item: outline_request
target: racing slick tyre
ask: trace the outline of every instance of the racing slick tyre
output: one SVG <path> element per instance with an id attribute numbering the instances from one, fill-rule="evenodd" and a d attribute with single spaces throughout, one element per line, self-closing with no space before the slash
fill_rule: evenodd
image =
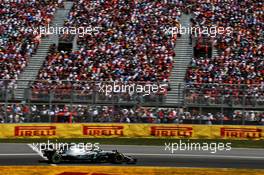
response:
<path id="1" fill-rule="evenodd" d="M 124 158 L 121 154 L 118 154 L 114 155 L 111 162 L 117 164 L 122 164 L 124 162 Z"/>
<path id="2" fill-rule="evenodd" d="M 51 162 L 55 164 L 59 164 L 61 161 L 61 155 L 60 155 L 56 153 L 52 155 L 54 156 L 51 157 Z"/>

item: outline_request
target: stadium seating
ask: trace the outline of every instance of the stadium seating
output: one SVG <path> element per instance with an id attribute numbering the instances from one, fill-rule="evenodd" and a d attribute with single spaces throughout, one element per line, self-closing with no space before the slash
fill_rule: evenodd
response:
<path id="1" fill-rule="evenodd" d="M 68 116 L 72 115 L 76 122 L 107 122 L 148 123 L 179 123 L 202 124 L 228 124 L 240 124 L 244 121 L 259 123 L 264 120 L 263 112 L 235 112 L 236 107 L 251 109 L 258 105 L 264 105 L 264 76 L 263 17 L 262 2 L 255 0 L 251 1 L 201 0 L 185 0 L 186 4 L 179 0 L 155 1 L 148 0 L 136 1 L 105 1 L 75 0 L 67 19 L 64 23 L 65 27 L 85 28 L 87 27 L 98 28 L 98 32 L 90 34 L 79 35 L 77 39 L 78 47 L 77 51 L 58 50 L 55 44 L 51 46 L 50 51 L 37 77 L 31 85 L 31 99 L 25 99 L 39 102 L 46 105 L 30 105 L 22 103 L 10 105 L 0 105 L 0 122 L 48 122 L 49 116 L 62 122 L 68 122 Z M 178 26 L 180 22 L 181 11 L 192 13 L 192 27 L 210 27 L 214 25 L 221 27 L 232 27 L 232 34 L 218 34 L 210 39 L 220 55 L 211 57 L 193 57 L 186 73 L 186 84 L 183 89 L 185 96 L 181 107 L 186 107 L 183 111 L 175 106 L 167 105 L 174 108 L 163 108 L 155 104 L 156 99 L 149 97 L 150 104 L 142 104 L 144 100 L 134 97 L 127 93 L 117 96 L 112 102 L 112 93 L 105 97 L 99 96 L 94 98 L 94 92 L 98 82 L 116 82 L 120 84 L 145 83 L 162 83 L 169 84 L 175 56 L 175 45 L 178 35 L 167 35 L 166 28 L 173 26 Z M 14 2 L 7 2 L 0 5 L 0 98 L 5 101 L 5 87 L 14 88 L 15 82 L 28 63 L 31 55 L 35 53 L 41 40 L 41 36 L 34 30 L 51 22 L 57 7 L 63 6 L 56 1 L 39 1 L 19 0 Z M 206 110 L 197 112 L 193 109 L 202 108 L 214 104 L 217 110 Z M 199 35 L 197 39 L 205 39 L 203 35 Z M 220 112 L 219 107 L 225 108 L 229 108 Z M 61 36 L 66 42 L 68 36 Z M 162 95 L 166 95 L 169 85 Z M 89 106 L 77 105 L 78 104 L 89 104 Z M 54 104 L 48 106 L 47 101 Z M 136 95 L 143 98 L 141 93 Z M 181 95 L 181 91 L 174 96 Z M 66 105 L 73 102 L 73 106 Z M 143 106 L 156 106 L 154 107 L 141 107 Z M 187 107 L 190 103 L 192 108 Z"/>
<path id="2" fill-rule="evenodd" d="M 50 83 L 50 88 L 56 87 L 56 81 L 62 80 L 66 80 L 74 82 L 79 81 L 98 81 L 133 82 L 163 82 L 168 83 L 173 64 L 174 48 L 176 38 L 166 35 L 164 31 L 165 27 L 172 25 L 177 23 L 180 14 L 177 4 L 145 0 L 140 2 L 110 1 L 99 2 L 83 1 L 75 3 L 65 23 L 66 27 L 88 27 L 91 25 L 100 29 L 98 33 L 91 35 L 79 36 L 78 42 L 81 47 L 80 50 L 73 52 L 56 51 L 50 54 L 39 73 L 38 79 L 46 82 L 39 82 L 34 84 L 34 89 L 36 90 L 48 85 L 47 81 L 55 83 Z"/>
<path id="3" fill-rule="evenodd" d="M 244 104 L 242 97 L 246 96 L 250 100 L 263 105 L 264 91 L 264 56 L 263 35 L 262 31 L 263 27 L 263 13 L 261 8 L 263 3 L 259 1 L 226 1 L 222 0 L 218 1 L 213 1 L 199 0 L 194 3 L 194 17 L 193 19 L 195 27 L 207 26 L 209 27 L 213 25 L 220 27 L 232 27 L 232 34 L 217 34 L 213 42 L 216 48 L 220 51 L 220 55 L 212 58 L 204 57 L 203 58 L 197 57 L 192 59 L 190 67 L 187 71 L 186 79 L 189 97 L 194 102 L 199 93 L 211 100 L 217 99 L 221 96 L 226 96 L 234 98 L 239 104 Z M 249 100 L 245 100 L 247 104 Z M 221 85 L 226 83 L 226 86 Z"/>
<path id="4" fill-rule="evenodd" d="M 20 0 L 18 1 L 6 1 L 0 5 L 0 66 L 0 79 L 12 80 L 9 82 L 14 84 L 14 80 L 17 80 L 20 73 L 26 67 L 28 62 L 31 55 L 35 53 L 38 46 L 41 41 L 41 35 L 37 32 L 40 27 L 46 25 L 51 22 L 52 19 L 58 5 L 57 1 L 40 1 Z"/>

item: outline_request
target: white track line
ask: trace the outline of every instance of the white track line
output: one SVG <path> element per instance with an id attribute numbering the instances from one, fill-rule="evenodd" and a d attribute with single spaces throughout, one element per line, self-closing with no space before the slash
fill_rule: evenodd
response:
<path id="1" fill-rule="evenodd" d="M 40 156 L 45 160 L 49 160 L 47 158 L 43 156 L 43 154 L 39 149 L 35 147 L 31 144 L 28 144 L 28 146 Z M 52 166 L 58 166 L 55 164 L 49 164 Z"/>
<path id="2" fill-rule="evenodd" d="M 12 153 L 10 154 L 0 154 L 0 156 L 33 156 L 38 155 L 40 154 L 34 153 Z"/>
<path id="3" fill-rule="evenodd" d="M 177 156 L 182 157 L 197 157 L 214 158 L 227 158 L 244 159 L 264 159 L 264 157 L 250 156 L 238 156 L 220 155 L 199 155 L 181 154 L 157 154 L 139 153 L 124 153 L 125 155 L 142 156 L 156 156 L 177 157 Z M 36 150 L 32 149 L 37 152 L 35 153 L 16 153 L 4 154 L 0 154 L 0 156 L 34 156 L 38 155 L 42 157 L 45 160 L 47 160 L 47 158 L 43 156 L 43 154 Z"/>
<path id="4" fill-rule="evenodd" d="M 222 155 L 201 155 L 195 154 L 197 155 L 191 154 L 193 155 L 189 154 L 155 154 L 139 153 L 125 153 L 123 154 L 138 156 L 171 156 L 178 157 L 176 156 L 183 157 L 197 157 L 214 158 L 226 158 L 243 159 L 259 159 L 264 160 L 264 157 L 250 156 L 238 156 Z"/>
<path id="5" fill-rule="evenodd" d="M 28 144 L 28 146 L 40 156 L 45 160 L 47 160 L 47 158 L 43 156 L 42 152 L 37 148 L 32 145 L 33 144 Z"/>

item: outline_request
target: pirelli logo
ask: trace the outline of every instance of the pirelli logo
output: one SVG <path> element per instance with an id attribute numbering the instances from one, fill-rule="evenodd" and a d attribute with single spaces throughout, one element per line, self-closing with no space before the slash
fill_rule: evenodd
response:
<path id="1" fill-rule="evenodd" d="M 56 135 L 56 126 L 15 126 L 14 135 L 17 136 L 26 136 L 30 137 L 35 136 L 52 136 Z"/>
<path id="2" fill-rule="evenodd" d="M 123 136 L 124 134 L 123 129 L 124 131 L 124 127 L 122 126 L 83 126 L 83 135 L 96 136 Z"/>
<path id="3" fill-rule="evenodd" d="M 193 128 L 191 127 L 177 127 L 161 126 L 152 126 L 151 129 L 151 134 L 152 136 L 165 137 L 179 136 L 180 137 L 191 137 L 193 134 Z"/>
<path id="4" fill-rule="evenodd" d="M 248 128 L 221 128 L 221 137 L 234 138 L 261 138 L 262 136 L 262 129 Z"/>

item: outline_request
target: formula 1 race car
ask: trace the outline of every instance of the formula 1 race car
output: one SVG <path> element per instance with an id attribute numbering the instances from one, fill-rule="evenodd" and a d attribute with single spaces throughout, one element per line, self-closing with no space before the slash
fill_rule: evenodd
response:
<path id="1" fill-rule="evenodd" d="M 124 163 L 131 164 L 135 164 L 137 161 L 137 159 L 133 158 L 130 156 L 125 155 L 121 153 L 116 150 L 111 151 L 95 150 L 85 150 L 84 148 L 75 146 L 69 146 L 71 147 L 63 148 L 58 149 L 60 150 L 52 149 L 47 149 L 42 151 L 44 157 L 46 157 L 50 162 L 54 164 L 58 164 L 62 162 L 80 162 L 101 163 L 107 163 L 120 164 Z"/>

